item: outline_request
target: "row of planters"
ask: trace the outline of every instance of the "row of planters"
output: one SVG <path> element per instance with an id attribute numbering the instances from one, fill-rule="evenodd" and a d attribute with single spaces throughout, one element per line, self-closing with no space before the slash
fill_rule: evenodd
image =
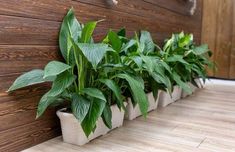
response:
<path id="1" fill-rule="evenodd" d="M 195 87 L 199 87 L 198 78 L 206 79 L 206 67 L 213 67 L 213 65 L 209 60 L 211 53 L 206 45 L 196 46 L 193 40 L 193 35 L 181 33 L 177 34 L 173 34 L 171 38 L 167 40 L 162 48 L 153 42 L 150 33 L 146 31 L 142 31 L 131 38 L 127 38 L 125 29 L 115 32 L 110 30 L 102 41 L 98 42 L 94 42 L 92 35 L 98 22 L 91 22 L 84 24 L 80 24 L 76 18 L 72 9 L 71 9 L 64 18 L 60 32 L 59 40 L 60 50 L 65 62 L 57 61 L 51 61 L 45 66 L 44 70 L 38 69 L 28 72 L 18 77 L 8 91 L 13 91 L 28 86 L 40 83 L 51 82 L 51 89 L 43 95 L 38 105 L 37 114 L 37 118 L 40 117 L 49 106 L 61 104 L 66 107 L 56 112 L 61 121 L 62 132 L 64 141 L 73 144 L 82 145 L 86 143 L 90 140 L 105 134 L 111 130 L 122 125 L 125 112 L 125 117 L 130 120 L 142 115 L 146 117 L 148 112 L 157 108 L 159 100 L 159 106 L 165 106 L 177 100 L 181 97 L 181 91 L 184 97 L 192 93 Z"/>

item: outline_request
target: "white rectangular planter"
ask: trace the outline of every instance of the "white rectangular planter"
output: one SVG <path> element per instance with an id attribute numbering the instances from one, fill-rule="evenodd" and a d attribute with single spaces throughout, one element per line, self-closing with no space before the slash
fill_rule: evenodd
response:
<path id="1" fill-rule="evenodd" d="M 130 120 L 132 120 L 136 118 L 137 117 L 142 115 L 138 104 L 134 107 L 132 103 L 130 98 L 128 98 L 128 103 L 126 108 L 125 119 Z M 156 109 L 158 105 L 159 93 L 160 95 L 159 90 L 157 100 L 155 100 L 153 95 L 152 92 L 151 92 L 147 94 L 146 95 L 148 99 L 149 103 L 148 112 Z"/>
<path id="2" fill-rule="evenodd" d="M 159 97 L 159 106 L 161 107 L 165 107 L 171 103 L 172 103 L 180 99 L 181 98 L 182 90 L 179 86 L 174 86 L 172 94 L 172 98 L 167 92 L 162 91 Z"/>
<path id="3" fill-rule="evenodd" d="M 88 138 L 86 136 L 82 128 L 80 123 L 75 117 L 72 113 L 61 112 L 65 110 L 66 109 L 62 109 L 57 111 L 57 116 L 59 117 L 61 125 L 62 134 L 64 142 L 77 145 L 83 145 L 87 143 L 91 140 L 100 136 L 103 135 L 107 134 L 110 129 L 106 127 L 104 123 L 103 122 L 102 118 L 99 118 L 96 124 L 96 128 L 94 132 L 90 134 Z M 111 105 L 112 117 L 112 129 L 122 126 L 124 118 L 124 110 L 120 111 L 117 105 L 113 105 L 112 107 Z"/>

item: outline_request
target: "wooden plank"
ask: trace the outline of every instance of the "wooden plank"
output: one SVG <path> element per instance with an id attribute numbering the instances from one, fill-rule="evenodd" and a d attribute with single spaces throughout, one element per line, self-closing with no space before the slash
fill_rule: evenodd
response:
<path id="1" fill-rule="evenodd" d="M 215 41 L 216 39 L 217 21 L 217 16 L 218 4 L 219 0 L 204 0 L 203 3 L 203 10 L 202 25 L 202 29 L 201 36 L 202 34 L 201 41 L 203 43 L 209 44 L 208 45 L 210 49 L 213 53 L 213 55 L 211 59 L 214 60 L 216 51 L 215 45 L 216 45 Z M 214 72 L 216 71 L 207 71 L 209 72 L 209 76 L 214 76 Z"/>
<path id="2" fill-rule="evenodd" d="M 225 78 L 229 78 L 230 55 L 232 42 L 231 43 L 232 37 L 232 22 L 231 18 L 232 10 L 232 0 L 220 0 L 218 5 L 219 5 L 217 20 L 217 30 L 216 49 L 215 60 L 218 66 L 218 70 L 219 69 L 215 75 L 217 77 Z"/>
<path id="3" fill-rule="evenodd" d="M 82 22 L 90 20 L 106 19 L 107 20 L 99 24 L 97 31 L 104 31 L 96 35 L 97 39 L 103 37 L 108 27 L 116 29 L 120 28 L 124 26 L 129 30 L 133 32 L 133 31 L 141 29 L 145 29 L 153 32 L 158 34 L 161 40 L 161 42 L 168 36 L 173 32 L 178 32 L 183 30 L 194 33 L 196 37 L 199 41 L 201 28 L 194 22 L 190 24 L 187 22 L 183 24 L 179 24 L 180 20 L 176 18 L 174 18 L 178 20 L 178 24 L 174 23 L 169 23 L 169 21 L 166 17 L 159 22 L 158 19 L 152 20 L 148 18 L 120 12 L 110 9 L 79 3 L 75 3 L 78 4 L 73 7 L 77 10 L 78 17 Z M 59 22 L 46 21 L 42 21 L 35 19 L 26 18 L 18 17 L 12 17 L 1 15 L 0 17 L 1 21 L 0 24 L 2 35 L 3 35 L 2 40 L 0 37 L 0 44 L 44 44 L 53 45 L 57 44 L 57 37 L 58 31 L 60 24 Z M 64 7 L 62 11 L 65 13 Z M 191 19 L 188 17 L 183 19 Z M 164 37 L 160 37 L 163 33 Z M 58 12 L 58 9 L 55 10 Z M 96 10 L 96 12 L 93 11 Z"/>
<path id="4" fill-rule="evenodd" d="M 46 119 L 48 120 L 34 121 L 34 122 L 7 130 L 0 132 L 1 136 L 0 137 L 0 151 L 10 151 L 8 152 L 20 151 L 24 149 L 29 146 L 32 146 L 57 136 L 60 134 L 60 129 L 58 124 L 59 122 L 58 121 L 54 121 L 54 119 Z"/>
<path id="5" fill-rule="evenodd" d="M 0 75 L 7 75 L 13 73 L 20 73 L 28 71 L 34 69 L 43 69 L 45 65 L 49 62 L 53 60 L 61 60 L 62 58 L 58 49 L 58 47 L 54 46 L 24 46 L 26 45 L 14 46 L 10 45 L 6 46 L 2 45 L 4 46 L 0 46 L 0 69 L 5 69 L 0 71 Z"/>
<path id="6" fill-rule="evenodd" d="M 41 97 L 44 93 L 44 92 L 40 91 L 42 92 L 37 91 L 27 95 L 22 94 L 24 95 L 13 96 L 1 95 L 0 98 L 4 98 L 4 102 L 0 102 L 0 120 L 1 124 L 0 125 L 0 132 L 2 131 L 22 125 L 30 123 L 34 121 L 35 121 L 36 115 L 36 111 L 38 103 Z M 55 108 L 49 108 L 45 113 L 40 119 L 46 120 L 47 119 L 53 119 L 57 120 L 55 114 Z"/>
<path id="7" fill-rule="evenodd" d="M 233 2 L 233 15 L 232 13 L 233 17 L 233 21 L 232 28 L 233 26 L 232 41 L 232 45 L 230 57 L 230 73 L 229 78 L 231 79 L 235 79 L 235 1 L 231 1 Z"/>

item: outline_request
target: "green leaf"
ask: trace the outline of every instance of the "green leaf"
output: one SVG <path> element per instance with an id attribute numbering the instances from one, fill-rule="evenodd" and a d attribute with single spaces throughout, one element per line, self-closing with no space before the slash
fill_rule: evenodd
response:
<path id="1" fill-rule="evenodd" d="M 178 85 L 186 92 L 189 94 L 192 94 L 192 90 L 189 85 L 183 82 L 180 77 L 176 72 L 173 72 L 173 78 Z"/>
<path id="2" fill-rule="evenodd" d="M 50 92 L 47 92 L 47 93 L 43 95 L 39 102 L 37 110 L 37 114 L 36 119 L 40 117 L 45 111 L 49 105 L 53 104 L 55 101 L 56 103 L 56 101 L 58 97 L 56 96 L 50 96 Z"/>
<path id="3" fill-rule="evenodd" d="M 45 66 L 44 71 L 44 76 L 43 76 L 44 78 L 53 77 L 58 75 L 71 68 L 72 67 L 68 65 L 58 61 L 52 61 L 50 62 Z"/>
<path id="4" fill-rule="evenodd" d="M 117 99 L 117 104 L 119 108 L 120 109 L 125 107 L 123 103 L 123 98 L 121 94 L 121 90 L 119 86 L 117 85 L 115 81 L 108 79 L 100 79 L 99 81 L 103 83 L 111 90 L 112 90 Z"/>
<path id="5" fill-rule="evenodd" d="M 73 9 L 70 9 L 67 14 L 64 18 L 61 27 L 59 37 L 59 44 L 61 53 L 63 57 L 67 62 L 68 63 L 73 64 L 74 62 L 74 55 L 71 51 L 71 42 L 68 41 L 70 41 L 69 38 L 70 36 L 76 43 L 78 40 L 80 36 L 81 38 L 81 26 L 79 22 L 77 20 L 74 13 Z"/>
<path id="6" fill-rule="evenodd" d="M 92 97 L 102 100 L 106 102 L 106 99 L 103 93 L 101 93 L 103 92 L 96 88 L 83 88 L 85 89 L 81 90 L 81 92 L 86 94 Z"/>
<path id="7" fill-rule="evenodd" d="M 119 36 L 125 37 L 126 35 L 126 30 L 127 29 L 123 28 L 121 29 L 117 32 L 118 37 Z"/>
<path id="8" fill-rule="evenodd" d="M 193 53 L 197 55 L 201 55 L 209 51 L 208 46 L 207 44 L 203 44 L 203 45 L 196 47 L 193 49 Z"/>
<path id="9" fill-rule="evenodd" d="M 58 75 L 54 82 L 53 82 L 51 90 L 49 92 L 49 96 L 57 96 L 59 95 L 67 88 L 75 81 L 75 76 L 66 71 Z"/>
<path id="10" fill-rule="evenodd" d="M 100 43 L 97 44 L 79 43 L 77 44 L 80 49 L 85 57 L 86 57 L 89 62 L 91 62 L 92 65 L 95 69 L 99 63 L 103 58 L 106 52 L 107 52 L 108 46 L 108 45 Z"/>
<path id="11" fill-rule="evenodd" d="M 190 43 L 192 39 L 192 34 L 188 34 L 190 35 L 186 35 L 180 39 L 178 43 L 179 47 L 184 47 L 190 44 Z"/>
<path id="12" fill-rule="evenodd" d="M 36 69 L 38 70 L 33 70 L 29 72 L 23 74 L 16 79 L 12 85 L 8 90 L 8 92 L 11 91 L 22 88 L 28 86 L 41 83 L 48 81 L 44 79 L 43 80 L 44 71 L 42 70 Z"/>
<path id="13" fill-rule="evenodd" d="M 89 101 L 85 98 L 81 96 L 78 94 L 73 94 L 72 98 L 72 102 L 71 107 L 73 113 L 76 118 L 82 123 L 87 114 L 89 110 L 90 105 L 90 101 Z"/>
<path id="14" fill-rule="evenodd" d="M 153 52 L 155 47 L 155 45 L 149 32 L 147 31 L 141 31 L 140 42 L 140 51 L 143 52 L 147 52 L 145 53 L 152 52 Z"/>
<path id="15" fill-rule="evenodd" d="M 166 61 L 169 62 L 178 62 L 176 61 L 183 63 L 183 64 L 187 64 L 188 66 L 188 64 L 183 58 L 183 56 L 179 55 L 175 55 L 168 57 Z"/>
<path id="16" fill-rule="evenodd" d="M 97 22 L 88 22 L 90 23 L 86 23 L 84 26 L 83 31 L 82 29 L 82 34 L 81 38 L 83 43 L 87 43 L 90 42 L 92 35 L 97 24 Z"/>
<path id="17" fill-rule="evenodd" d="M 111 43 L 112 47 L 115 51 L 120 52 L 122 45 L 122 43 L 118 36 L 115 32 L 111 31 L 109 31 L 108 36 L 109 42 Z"/>
<path id="18" fill-rule="evenodd" d="M 112 129 L 112 112 L 110 107 L 107 103 L 103 111 L 102 116 L 103 121 L 106 126 L 110 129 Z"/>
<path id="19" fill-rule="evenodd" d="M 106 104 L 106 102 L 97 98 L 93 98 L 93 101 L 92 99 L 88 114 L 86 116 L 81 124 L 82 127 L 84 132 L 86 134 L 87 138 L 94 129 L 95 129 L 96 125 L 96 123 L 98 119 L 102 114 Z"/>
<path id="20" fill-rule="evenodd" d="M 139 81 L 140 78 L 136 78 L 127 74 L 119 74 L 116 76 L 122 79 L 125 79 L 128 83 L 130 87 L 133 98 L 135 101 L 135 102 L 139 104 L 139 107 L 142 114 L 146 117 L 148 108 L 149 105 L 148 100 L 144 91 L 144 89 L 142 85 L 142 82 Z"/>
<path id="21" fill-rule="evenodd" d="M 126 44 L 122 46 L 121 51 L 121 52 L 125 51 L 123 52 L 127 52 L 129 48 L 130 48 L 136 44 L 137 43 L 136 40 L 132 39 L 131 40 L 126 43 Z"/>

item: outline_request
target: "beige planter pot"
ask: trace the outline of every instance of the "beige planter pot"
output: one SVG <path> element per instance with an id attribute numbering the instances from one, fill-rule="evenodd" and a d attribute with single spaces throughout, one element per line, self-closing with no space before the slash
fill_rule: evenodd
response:
<path id="1" fill-rule="evenodd" d="M 100 136 L 103 135 L 107 134 L 110 129 L 106 127 L 104 123 L 103 122 L 102 118 L 99 118 L 96 124 L 96 130 L 92 133 L 90 134 L 88 138 L 86 137 L 85 133 L 84 133 L 80 123 L 74 116 L 72 113 L 61 112 L 66 109 L 62 109 L 58 111 L 57 112 L 57 116 L 59 117 L 61 125 L 62 134 L 64 142 L 81 146 L 87 143 L 91 140 Z M 113 105 L 112 107 L 111 105 L 112 117 L 112 129 L 122 126 L 124 117 L 124 110 L 120 111 L 117 105 Z"/>
<path id="2" fill-rule="evenodd" d="M 138 104 L 134 107 L 132 103 L 130 98 L 128 98 L 128 103 L 126 108 L 125 119 L 128 120 L 132 120 L 136 118 L 137 117 L 142 115 Z M 153 95 L 152 92 L 151 92 L 147 94 L 146 93 L 149 103 L 148 112 L 156 109 L 158 105 L 158 102 L 160 91 L 159 91 L 157 100 L 155 100 Z"/>
<path id="3" fill-rule="evenodd" d="M 179 86 L 174 86 L 172 94 L 172 98 L 167 92 L 162 91 L 159 97 L 159 103 L 158 103 L 160 107 L 165 107 L 170 104 L 180 99 L 181 98 L 182 90 Z"/>

